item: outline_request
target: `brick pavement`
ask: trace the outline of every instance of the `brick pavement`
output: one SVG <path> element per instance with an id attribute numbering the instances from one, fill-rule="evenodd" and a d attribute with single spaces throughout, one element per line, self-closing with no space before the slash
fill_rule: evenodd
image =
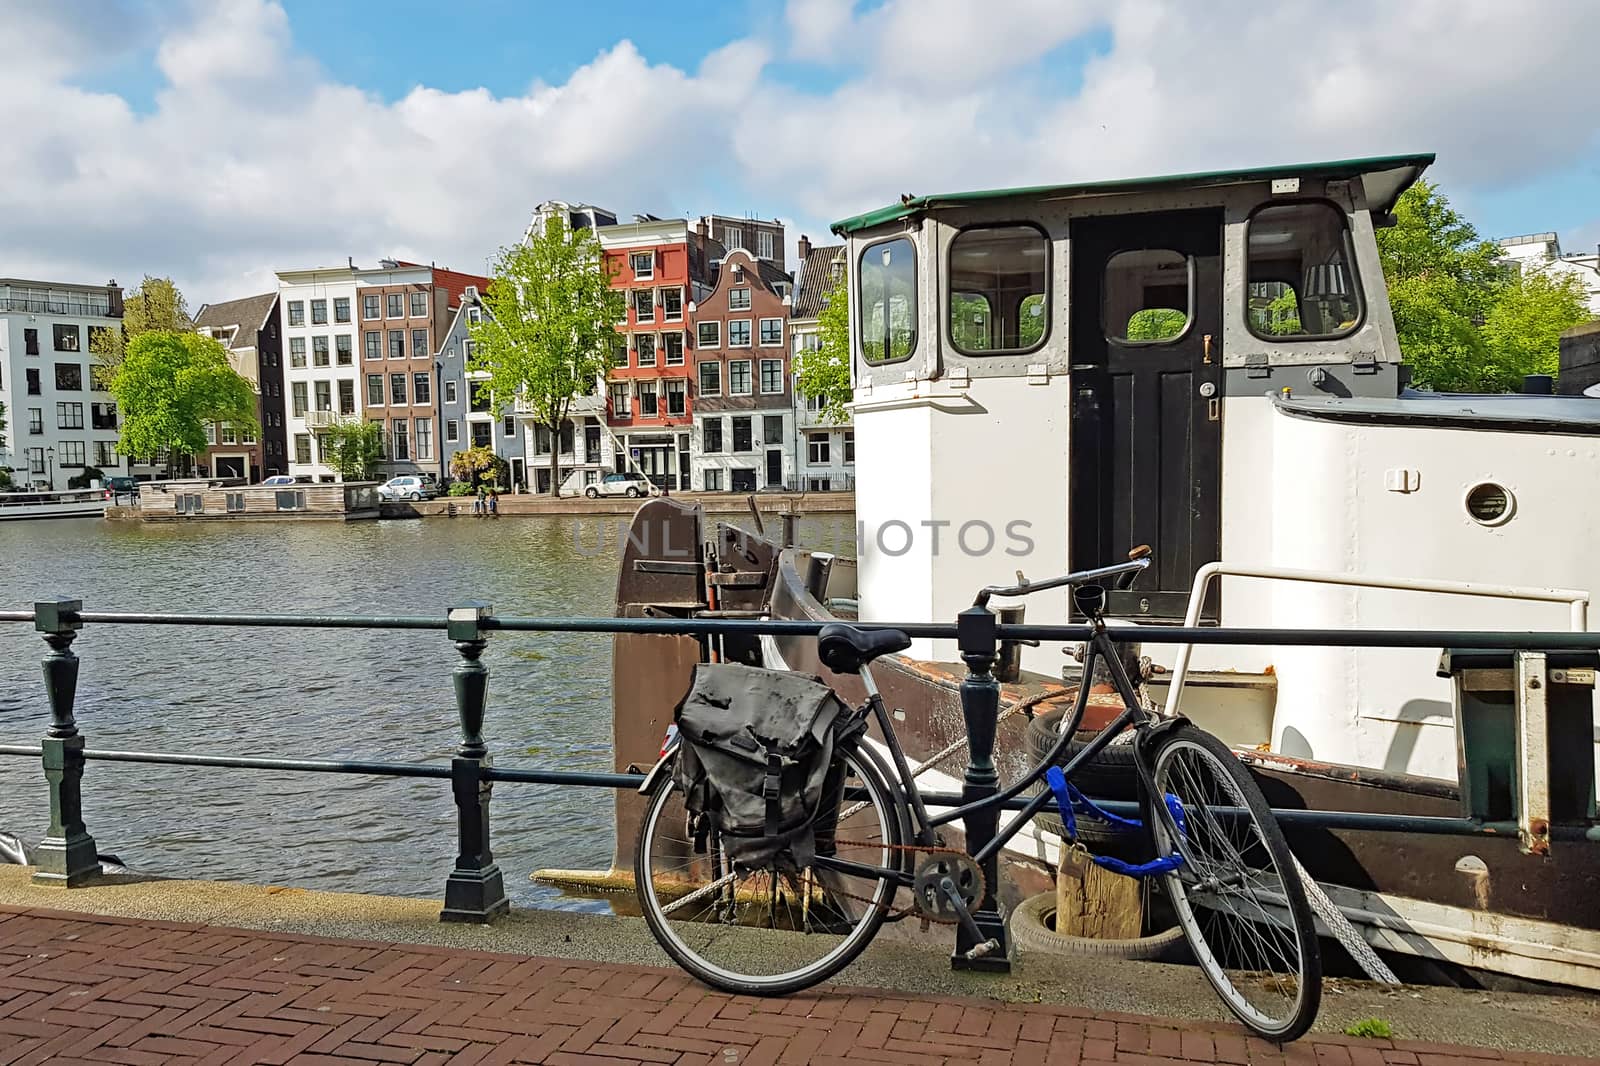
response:
<path id="1" fill-rule="evenodd" d="M 1245 1036 L 1239 1027 L 1073 1010 L 830 988 L 776 1000 L 729 996 L 710 991 L 675 971 L 416 945 L 347 940 L 49 911 L 0 908 L 0 1066 L 42 1063 L 262 1063 L 292 1066 L 319 1064 L 545 1063 L 578 1066 L 641 1066 L 646 1063 L 757 1066 L 848 1063 L 971 1064 L 982 1066 L 1211 1063 L 1441 1066 L 1446 1063 L 1499 1061 L 1573 1063 L 1597 1061 L 1416 1043 L 1316 1035 L 1283 1049 Z"/>

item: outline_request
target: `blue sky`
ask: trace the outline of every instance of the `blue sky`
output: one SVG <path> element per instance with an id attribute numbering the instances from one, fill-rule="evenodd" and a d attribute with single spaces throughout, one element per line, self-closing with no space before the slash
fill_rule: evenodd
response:
<path id="1" fill-rule="evenodd" d="M 1495 0 L 1418 0 L 1399 10 L 1380 0 L 1350 0 L 1341 21 L 1385 32 L 1329 35 L 1323 8 L 1221 0 L 1202 5 L 1175 0 L 873 0 L 548 4 L 497 0 L 361 2 L 342 0 L 0 0 L 15 38 L 34 41 L 0 70 L 11 111 L 50 117 L 20 128 L 11 167 L 0 173 L 0 197 L 59 208 L 53 224 L 0 220 L 0 240 L 17 269 L 106 274 L 170 273 L 228 296 L 286 266 L 400 253 L 473 268 L 520 229 L 533 205 L 545 198 L 591 199 L 625 214 L 759 213 L 823 240 L 827 222 L 902 194 L 1430 150 L 1441 156 L 1432 175 L 1486 237 L 1556 229 L 1570 251 L 1600 242 L 1600 115 L 1557 71 L 1587 69 L 1600 28 L 1600 4 L 1547 0 L 1536 21 Z"/>

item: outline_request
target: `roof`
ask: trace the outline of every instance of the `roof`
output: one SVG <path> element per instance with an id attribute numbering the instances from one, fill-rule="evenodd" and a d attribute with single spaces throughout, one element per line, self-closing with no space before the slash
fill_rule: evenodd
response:
<path id="1" fill-rule="evenodd" d="M 1398 397 L 1275 397 L 1276 406 L 1286 414 L 1317 420 L 1389 425 L 1416 425 L 1547 433 L 1600 434 L 1600 401 L 1586 396 L 1543 395 L 1514 393 L 1500 394 L 1462 394 L 1432 393 L 1407 389 Z"/>
<path id="2" fill-rule="evenodd" d="M 433 285 L 446 291 L 449 297 L 447 306 L 453 306 L 459 303 L 461 295 L 467 286 L 476 286 L 480 293 L 485 292 L 491 281 L 486 277 L 432 266 Z M 397 261 L 402 267 L 417 267 L 426 265 L 402 261 Z"/>
<path id="3" fill-rule="evenodd" d="M 1398 198 L 1436 158 L 1430 154 L 1375 157 L 1336 161 L 1108 180 L 1082 183 L 997 189 L 901 198 L 901 202 L 835 222 L 831 230 L 842 236 L 934 209 L 968 206 L 988 201 L 1018 198 L 1057 199 L 1131 193 L 1165 188 L 1233 185 L 1285 177 L 1363 180 L 1369 206 L 1378 211 L 1390 211 Z"/>
<path id="4" fill-rule="evenodd" d="M 196 327 L 238 327 L 230 347 L 254 347 L 256 342 L 255 332 L 263 327 L 278 297 L 276 291 L 262 294 L 203 306 L 195 317 L 194 323 Z"/>
<path id="5" fill-rule="evenodd" d="M 831 245 L 812 248 L 798 268 L 792 306 L 792 317 L 806 319 L 819 317 L 825 303 L 825 298 L 832 286 L 832 265 L 835 259 L 843 255 L 845 251 L 845 245 Z"/>

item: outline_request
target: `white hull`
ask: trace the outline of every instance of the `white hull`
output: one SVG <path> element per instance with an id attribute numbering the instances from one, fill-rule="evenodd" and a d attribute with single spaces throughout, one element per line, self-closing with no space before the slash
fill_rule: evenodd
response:
<path id="1" fill-rule="evenodd" d="M 78 500 L 17 503 L 8 502 L 0 495 L 0 522 L 62 518 L 103 517 L 110 501 L 104 498 Z"/>

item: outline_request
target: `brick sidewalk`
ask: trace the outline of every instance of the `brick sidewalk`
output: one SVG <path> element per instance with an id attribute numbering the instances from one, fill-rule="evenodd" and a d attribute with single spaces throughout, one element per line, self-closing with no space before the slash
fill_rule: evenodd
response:
<path id="1" fill-rule="evenodd" d="M 645 1063 L 756 1066 L 814 1063 L 903 1063 L 921 1066 L 1126 1063 L 1153 1065 L 1193 1062 L 1436 1066 L 1463 1061 L 1574 1063 L 1595 1061 L 1317 1035 L 1284 1049 L 1245 1037 L 1237 1027 L 1169 1022 L 1136 1016 L 832 989 L 780 999 L 733 997 L 712 992 L 674 971 L 422 946 L 330 939 L 174 923 L 0 908 L 0 1066 L 42 1063 L 225 1063 L 314 1064 L 535 1063 L 634 1066 Z"/>

